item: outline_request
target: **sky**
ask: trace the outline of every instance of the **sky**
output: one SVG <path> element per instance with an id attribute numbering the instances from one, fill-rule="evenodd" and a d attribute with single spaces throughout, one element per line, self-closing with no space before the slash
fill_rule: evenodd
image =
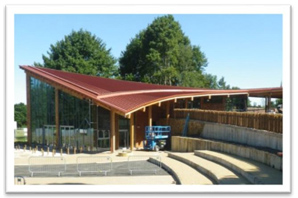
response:
<path id="1" fill-rule="evenodd" d="M 208 60 L 208 65 L 203 72 L 217 75 L 218 79 L 224 77 L 226 82 L 231 86 L 236 86 L 242 88 L 254 88 L 279 87 L 282 83 L 282 15 L 272 14 L 173 14 L 175 20 L 179 22 L 185 35 L 189 37 L 192 45 L 198 45 Z M 121 52 L 125 50 L 126 46 L 135 35 L 145 28 L 156 18 L 164 15 L 148 14 L 85 14 L 79 15 L 69 14 L 65 15 L 51 14 L 24 14 L 20 15 L 15 15 L 14 28 L 14 44 L 15 96 L 14 100 L 15 104 L 22 102 L 26 104 L 26 83 L 24 71 L 19 68 L 19 65 L 31 65 L 35 62 L 43 63 L 42 58 L 42 54 L 46 55 L 52 45 L 61 40 L 72 31 L 77 31 L 81 29 L 86 30 L 103 40 L 107 48 L 111 48 L 111 54 L 116 58 L 120 58 Z M 264 99 L 256 99 L 250 98 L 252 102 L 262 105 Z"/>

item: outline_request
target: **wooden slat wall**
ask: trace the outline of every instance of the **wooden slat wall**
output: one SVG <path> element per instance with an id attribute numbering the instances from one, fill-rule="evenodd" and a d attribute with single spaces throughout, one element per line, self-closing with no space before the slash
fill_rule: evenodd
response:
<path id="1" fill-rule="evenodd" d="M 190 119 L 219 123 L 226 124 L 235 125 L 243 127 L 253 128 L 258 129 L 272 131 L 270 132 L 283 133 L 282 121 L 283 123 L 283 118 L 282 114 L 271 114 L 259 113 L 237 112 L 216 111 L 210 110 L 188 109 L 174 109 L 174 118 L 186 118 L 187 114 L 190 113 Z"/>

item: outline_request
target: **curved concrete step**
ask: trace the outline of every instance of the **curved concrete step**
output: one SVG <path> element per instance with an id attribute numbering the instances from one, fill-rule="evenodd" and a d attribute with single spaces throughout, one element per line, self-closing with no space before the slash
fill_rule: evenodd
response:
<path id="1" fill-rule="evenodd" d="M 234 171 L 240 174 L 252 183 L 255 184 L 282 184 L 282 172 L 270 167 L 266 165 L 255 161 L 240 157 L 228 154 L 226 154 L 218 152 L 206 150 L 196 150 L 195 155 L 199 156 L 204 158 L 215 162 L 229 168 Z"/>
<path id="2" fill-rule="evenodd" d="M 169 172 L 173 176 L 177 183 L 177 184 L 190 185 L 209 185 L 213 184 L 213 182 L 205 176 L 196 170 L 189 166 L 181 162 L 174 159 L 172 159 L 166 156 L 162 156 L 162 167 Z M 148 159 L 155 164 L 156 160 L 153 158 Z"/>
<path id="3" fill-rule="evenodd" d="M 250 182 L 244 178 L 244 177 L 238 174 L 238 175 L 233 172 L 230 170 L 220 165 L 213 162 L 197 156 L 193 153 L 169 153 L 168 155 L 169 157 L 180 161 L 192 167 L 201 172 L 205 175 L 212 179 L 218 184 L 250 184 Z"/>

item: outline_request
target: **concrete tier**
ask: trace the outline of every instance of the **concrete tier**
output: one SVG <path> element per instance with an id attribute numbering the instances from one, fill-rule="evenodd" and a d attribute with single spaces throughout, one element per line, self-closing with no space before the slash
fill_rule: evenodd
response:
<path id="1" fill-rule="evenodd" d="M 228 169 L 211 161 L 202 158 L 197 156 L 192 153 L 169 153 L 169 157 L 180 161 L 194 168 L 210 178 L 216 182 L 214 183 L 221 184 L 250 184 L 250 182 L 240 175 L 235 174 L 235 173 Z"/>
<path id="2" fill-rule="evenodd" d="M 195 154 L 196 155 L 215 162 L 229 168 L 230 169 L 240 174 L 252 183 L 255 184 L 282 184 L 282 172 L 261 163 L 255 161 L 240 157 L 228 154 L 226 154 L 218 152 L 206 150 L 197 150 L 196 149 Z"/>

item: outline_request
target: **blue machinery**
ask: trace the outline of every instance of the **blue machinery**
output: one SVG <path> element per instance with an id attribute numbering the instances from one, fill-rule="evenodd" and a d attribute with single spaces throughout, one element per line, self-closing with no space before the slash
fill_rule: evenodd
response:
<path id="1" fill-rule="evenodd" d="M 157 151 L 164 148 L 167 142 L 167 140 L 170 136 L 171 127 L 169 126 L 146 126 L 145 129 L 145 134 L 144 149 L 149 150 L 153 150 Z"/>

